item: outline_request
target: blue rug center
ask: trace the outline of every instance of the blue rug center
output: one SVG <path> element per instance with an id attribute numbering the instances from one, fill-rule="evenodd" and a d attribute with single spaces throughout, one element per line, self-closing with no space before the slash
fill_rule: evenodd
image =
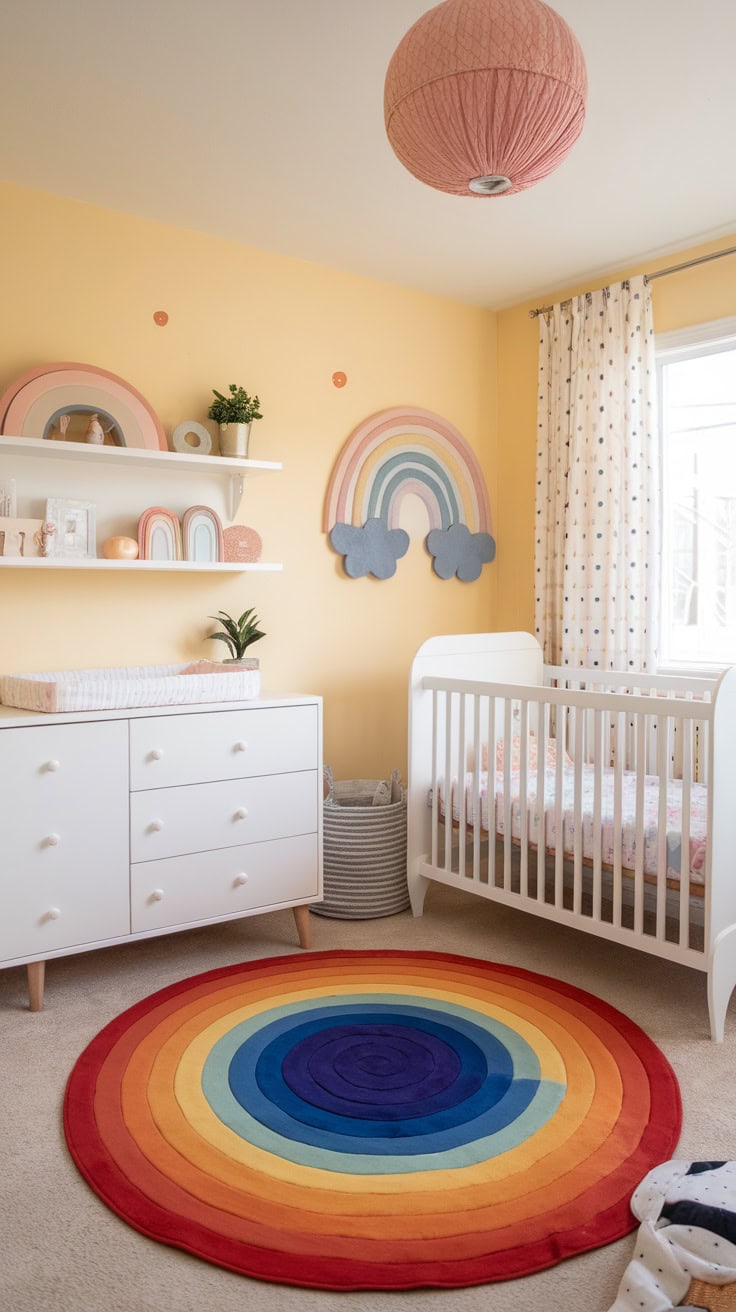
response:
<path id="1" fill-rule="evenodd" d="M 237 1103 L 277 1133 L 288 1133 L 317 1147 L 336 1147 L 340 1141 L 351 1140 L 351 1151 L 368 1151 L 368 1145 L 411 1140 L 417 1153 L 466 1142 L 480 1133 L 494 1135 L 509 1125 L 527 1108 L 539 1087 L 538 1078 L 515 1078 L 513 1056 L 504 1042 L 488 1030 L 456 1019 L 447 1025 L 422 1008 L 391 1008 L 383 1006 L 370 1010 L 320 1009 L 307 1020 L 270 1024 L 234 1049 L 227 1070 L 228 1087 Z"/>

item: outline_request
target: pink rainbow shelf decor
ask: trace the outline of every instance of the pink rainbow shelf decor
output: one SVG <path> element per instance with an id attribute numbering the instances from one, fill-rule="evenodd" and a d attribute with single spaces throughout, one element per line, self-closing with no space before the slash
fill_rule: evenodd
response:
<path id="1" fill-rule="evenodd" d="M 0 432 L 14 436 L 45 438 L 58 437 L 58 417 L 79 412 L 87 416 L 96 414 L 105 416 L 105 431 L 110 431 L 116 444 L 152 450 L 168 450 L 166 435 L 160 420 L 148 401 L 130 384 L 115 374 L 96 366 L 72 362 L 57 362 L 34 367 L 16 379 L 0 396 Z"/>
<path id="2" fill-rule="evenodd" d="M 429 527 L 426 544 L 438 577 L 474 581 L 495 555 L 488 493 L 478 459 L 458 430 L 442 416 L 418 407 L 399 407 L 378 412 L 359 425 L 347 441 L 337 461 L 327 491 L 323 526 L 334 549 L 345 557 L 345 570 L 351 578 L 371 574 L 380 579 L 394 575 L 397 560 L 407 553 L 409 536 L 399 525 L 402 504 L 409 494 L 419 498 L 426 508 Z"/>

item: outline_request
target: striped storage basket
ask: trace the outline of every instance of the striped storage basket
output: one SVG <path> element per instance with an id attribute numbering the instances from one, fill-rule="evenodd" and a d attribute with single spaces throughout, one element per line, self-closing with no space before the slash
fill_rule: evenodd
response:
<path id="1" fill-rule="evenodd" d="M 327 766 L 325 776 L 328 789 L 324 804 L 323 827 L 324 855 L 324 901 L 309 907 L 316 914 L 339 919 L 356 919 L 386 917 L 409 908 L 406 870 L 407 815 L 406 795 L 400 784 L 398 771 L 393 772 L 390 781 L 370 780 L 334 781 L 331 770 Z"/>

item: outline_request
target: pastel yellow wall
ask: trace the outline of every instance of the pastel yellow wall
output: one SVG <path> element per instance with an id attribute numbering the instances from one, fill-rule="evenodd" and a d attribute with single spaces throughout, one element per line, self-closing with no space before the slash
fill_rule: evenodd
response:
<path id="1" fill-rule="evenodd" d="M 481 310 L 221 240 L 0 183 L 0 391 L 29 366 L 63 359 L 95 364 L 124 377 L 148 398 L 169 434 L 181 419 L 204 418 L 212 389 L 237 382 L 261 397 L 265 417 L 252 430 L 252 456 L 283 461 L 284 472 L 249 483 L 238 518 L 262 533 L 265 559 L 283 561 L 284 573 L 235 575 L 1 572 L 0 670 L 6 672 L 181 660 L 224 653 L 206 640 L 211 612 L 255 606 L 268 635 L 258 646 L 266 688 L 325 694 L 325 755 L 339 777 L 383 775 L 406 758 L 406 685 L 411 655 L 425 638 L 439 632 L 482 631 L 490 626 L 495 608 L 497 566 L 486 567 L 476 584 L 439 580 L 418 537 L 390 581 L 349 580 L 321 529 L 325 489 L 338 451 L 358 423 L 384 407 L 413 403 L 447 416 L 472 444 L 486 474 L 494 514 L 496 505 L 495 316 Z M 348 385 L 339 391 L 330 380 L 337 369 L 347 373 Z M 142 481 L 135 516 L 150 502 Z M 165 329 L 152 321 L 157 309 L 170 315 Z M 409 515 L 426 533 L 417 504 Z"/>
<path id="2" fill-rule="evenodd" d="M 585 284 L 553 292 L 497 314 L 497 365 L 499 382 L 497 471 L 498 491 L 496 518 L 498 542 L 496 603 L 491 627 L 495 630 L 516 629 L 533 630 L 534 602 L 533 584 L 538 323 L 529 317 L 529 310 L 636 274 L 653 272 L 734 245 L 735 237 L 713 242 L 592 279 Z M 664 332 L 733 315 L 736 302 L 736 256 L 730 256 L 652 282 L 655 332 Z"/>

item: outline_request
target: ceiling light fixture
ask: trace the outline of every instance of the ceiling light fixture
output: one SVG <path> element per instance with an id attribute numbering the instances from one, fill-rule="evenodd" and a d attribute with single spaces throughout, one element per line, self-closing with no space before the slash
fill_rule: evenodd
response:
<path id="1" fill-rule="evenodd" d="M 439 190 L 463 196 L 509 195 L 535 185 L 560 165 L 580 135 L 584 121 L 587 87 L 585 61 L 576 37 L 560 15 L 540 0 L 445 0 L 424 14 L 408 31 L 393 54 L 386 74 L 384 102 L 386 131 L 393 150 L 404 165 L 419 180 Z"/>

